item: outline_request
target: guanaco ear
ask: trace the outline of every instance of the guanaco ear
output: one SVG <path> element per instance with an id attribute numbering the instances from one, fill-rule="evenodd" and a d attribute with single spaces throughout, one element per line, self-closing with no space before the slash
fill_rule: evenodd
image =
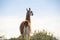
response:
<path id="1" fill-rule="evenodd" d="M 27 7 L 26 10 L 28 11 Z"/>
<path id="2" fill-rule="evenodd" d="M 29 8 L 29 11 L 31 11 L 31 8 Z"/>

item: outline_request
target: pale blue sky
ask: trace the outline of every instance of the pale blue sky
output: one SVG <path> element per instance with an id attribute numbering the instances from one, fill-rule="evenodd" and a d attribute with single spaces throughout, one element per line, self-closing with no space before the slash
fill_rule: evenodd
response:
<path id="1" fill-rule="evenodd" d="M 55 15 L 59 15 L 60 16 L 59 12 L 60 14 L 60 0 L 0 0 L 0 9 L 1 11 L 0 16 L 15 16 L 19 14 L 17 13 L 20 9 L 22 12 L 23 13 L 19 13 L 21 14 L 25 13 L 22 11 L 25 11 L 25 9 L 30 7 L 31 8 L 35 11 L 37 12 L 42 12 L 46 12 L 44 13 L 43 13 L 44 15 L 47 14 L 52 14 L 50 13 L 46 13 L 47 12 L 50 11 L 48 12 L 53 11 L 54 16 Z M 41 13 L 42 14 L 39 13 L 37 14 L 41 15 L 43 14 Z M 34 13 L 36 14 L 38 13 Z M 36 10 L 37 10 L 38 11 L 36 11 Z M 54 14 L 54 12 L 55 12 L 55 13 Z M 59 13 L 56 13 L 57 12 Z"/>
<path id="2" fill-rule="evenodd" d="M 32 10 L 34 14 L 34 15 L 35 16 L 31 17 L 32 25 L 31 24 L 32 28 L 32 31 L 37 30 L 41 30 L 39 29 L 43 30 L 44 29 L 48 31 L 53 33 L 53 34 L 59 38 L 60 38 L 60 30 L 59 32 L 60 28 L 60 0 L 0 0 L 0 34 L 2 34 L 3 33 L 7 38 L 19 36 L 20 35 L 19 31 L 19 27 L 20 23 L 24 20 L 26 15 L 25 16 L 26 12 L 26 8 L 29 8 L 29 6 Z M 13 29 L 14 27 L 14 31 Z M 12 35 L 13 35 L 13 36 L 12 37 Z"/>

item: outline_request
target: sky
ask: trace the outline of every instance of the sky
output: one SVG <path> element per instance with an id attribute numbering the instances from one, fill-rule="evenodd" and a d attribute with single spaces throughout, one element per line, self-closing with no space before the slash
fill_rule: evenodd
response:
<path id="1" fill-rule="evenodd" d="M 19 27 L 22 21 L 24 21 L 26 17 L 26 11 L 27 13 L 26 9 L 27 7 L 27 9 L 30 8 L 32 9 L 30 10 L 32 10 L 34 14 L 31 18 L 31 31 L 32 29 L 31 35 L 36 29 L 36 31 L 40 30 L 40 31 L 44 29 L 45 30 L 49 32 L 50 32 L 59 39 L 60 37 L 60 0 L 0 0 L 0 35 L 4 35 L 6 38 L 17 37 L 21 34 L 20 33 Z"/>

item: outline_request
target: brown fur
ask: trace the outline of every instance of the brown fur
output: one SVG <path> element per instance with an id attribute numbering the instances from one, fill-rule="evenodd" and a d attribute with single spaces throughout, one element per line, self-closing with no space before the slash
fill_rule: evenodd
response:
<path id="1" fill-rule="evenodd" d="M 29 21 L 25 20 L 27 21 L 23 21 L 20 26 L 20 31 L 22 35 L 24 31 L 24 25 L 27 25 L 28 26 L 30 31 L 31 31 L 30 25 Z"/>
<path id="2" fill-rule="evenodd" d="M 29 28 L 29 35 L 27 36 L 30 36 L 31 29 L 31 25 L 30 16 L 33 15 L 33 14 L 30 8 L 29 9 L 28 11 L 27 9 L 26 20 L 21 23 L 20 27 L 20 31 L 23 37 L 24 37 L 23 32 L 24 34 L 24 27 L 26 24 Z"/>

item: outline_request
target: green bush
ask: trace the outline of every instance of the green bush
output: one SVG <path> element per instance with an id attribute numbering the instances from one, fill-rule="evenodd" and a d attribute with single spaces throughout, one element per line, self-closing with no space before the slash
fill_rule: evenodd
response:
<path id="1" fill-rule="evenodd" d="M 32 35 L 30 40 L 58 40 L 55 36 L 54 38 L 52 33 L 51 35 L 49 31 L 49 33 L 44 30 L 43 31 L 37 32 L 35 31 L 33 35 L 33 37 Z"/>
<path id="2" fill-rule="evenodd" d="M 30 40 L 59 40 L 57 38 L 53 36 L 53 33 L 52 35 L 49 31 L 49 33 L 44 30 L 42 31 L 40 31 L 36 32 L 36 30 L 30 38 Z M 22 37 L 20 36 L 17 38 L 12 38 L 9 40 L 22 40 Z"/>

